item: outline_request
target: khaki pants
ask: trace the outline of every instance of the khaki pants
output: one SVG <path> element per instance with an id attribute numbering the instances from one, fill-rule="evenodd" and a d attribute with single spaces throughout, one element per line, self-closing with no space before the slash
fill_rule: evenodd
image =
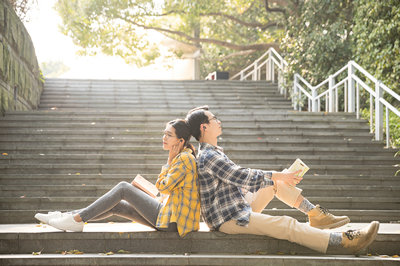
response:
<path id="1" fill-rule="evenodd" d="M 235 220 L 231 220 L 221 225 L 219 231 L 229 234 L 247 234 L 264 235 L 279 239 L 282 239 L 297 243 L 322 253 L 326 253 L 330 236 L 330 232 L 314 228 L 305 223 L 299 223 L 296 219 L 286 216 L 272 216 L 260 213 L 275 196 L 283 202 L 292 207 L 296 201 L 302 190 L 296 187 L 290 186 L 283 182 L 277 182 L 277 186 L 276 188 L 272 186 L 261 189 L 253 194 L 246 194 L 245 198 L 250 204 L 253 210 L 250 215 L 250 223 L 246 226 L 241 226 L 237 225 Z"/>

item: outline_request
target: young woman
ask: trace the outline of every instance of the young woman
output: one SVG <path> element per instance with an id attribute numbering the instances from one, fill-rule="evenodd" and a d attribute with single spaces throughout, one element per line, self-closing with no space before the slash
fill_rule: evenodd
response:
<path id="1" fill-rule="evenodd" d="M 154 228 L 161 231 L 173 231 L 178 232 L 181 237 L 192 231 L 197 231 L 199 228 L 200 214 L 200 203 L 199 198 L 197 173 L 194 147 L 189 142 L 190 136 L 190 130 L 185 120 L 177 119 L 167 123 L 163 137 L 163 149 L 169 151 L 168 163 L 162 167 L 162 170 L 157 180 L 156 185 L 160 193 L 168 195 L 168 199 L 165 204 L 147 194 L 138 188 L 127 182 L 121 182 L 86 208 L 67 213 L 55 212 L 50 212 L 46 214 L 37 213 L 35 218 L 58 229 L 74 231 L 82 231 L 84 226 L 84 222 L 103 219 L 113 215 L 117 215 Z"/>

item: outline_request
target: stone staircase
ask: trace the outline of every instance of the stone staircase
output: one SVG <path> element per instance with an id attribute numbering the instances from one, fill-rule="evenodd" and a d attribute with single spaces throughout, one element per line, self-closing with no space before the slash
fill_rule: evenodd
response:
<path id="1" fill-rule="evenodd" d="M 154 182 L 167 157 L 161 146 L 161 136 L 166 122 L 178 117 L 184 117 L 190 108 L 207 104 L 223 123 L 223 134 L 218 142 L 232 160 L 245 167 L 280 170 L 286 168 L 297 158 L 301 158 L 311 169 L 299 186 L 311 202 L 318 203 L 337 214 L 348 215 L 353 222 L 364 223 L 377 220 L 383 223 L 400 222 L 400 181 L 394 174 L 399 160 L 394 157 L 395 150 L 383 148 L 383 144 L 372 141 L 367 123 L 351 114 L 293 112 L 289 101 L 279 95 L 276 85 L 264 82 L 217 81 L 124 81 L 102 80 L 69 80 L 49 79 L 46 83 L 39 110 L 30 112 L 10 112 L 0 120 L 0 158 L 0 224 L 18 225 L 37 223 L 33 215 L 40 211 L 77 209 L 88 205 L 121 180 L 130 181 L 138 172 Z M 267 265 L 321 262 L 375 265 L 383 262 L 380 257 L 355 258 L 351 257 L 333 257 L 316 255 L 313 251 L 288 242 L 259 236 L 229 236 L 221 233 L 202 231 L 180 239 L 174 233 L 146 232 L 103 232 L 65 233 L 46 231 L 39 233 L 15 231 L 0 233 L 0 254 L 25 254 L 41 250 L 48 255 L 34 257 L 27 255 L 0 255 L 0 264 L 52 265 L 75 264 L 86 265 L 90 263 L 121 265 L 128 263 L 156 265 L 163 264 L 242 265 L 247 263 Z M 374 254 L 399 254 L 400 238 L 395 234 L 389 232 L 381 234 L 367 252 Z M 77 249 L 89 253 L 127 249 L 132 254 L 121 254 L 111 257 L 88 255 L 58 260 L 55 251 Z M 274 215 L 289 215 L 306 222 L 303 214 L 275 200 L 263 212 Z M 125 221 L 118 218 L 111 218 L 115 222 Z M 307 255 L 298 259 L 294 254 Z M 400 262 L 388 259 L 385 263 Z"/>

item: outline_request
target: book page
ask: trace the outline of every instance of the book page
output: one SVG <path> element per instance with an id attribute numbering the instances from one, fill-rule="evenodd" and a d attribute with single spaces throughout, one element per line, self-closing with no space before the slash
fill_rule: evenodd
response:
<path id="1" fill-rule="evenodd" d="M 156 198 L 159 193 L 159 192 L 155 185 L 150 182 L 140 175 L 138 174 L 134 179 L 131 184 L 137 187 L 154 198 Z"/>
<path id="2" fill-rule="evenodd" d="M 298 158 L 299 159 L 296 159 L 294 163 L 291 165 L 287 171 L 291 172 L 295 172 L 299 170 L 301 170 L 301 171 L 298 175 L 298 176 L 303 177 L 303 176 L 310 168 L 303 162 Z"/>

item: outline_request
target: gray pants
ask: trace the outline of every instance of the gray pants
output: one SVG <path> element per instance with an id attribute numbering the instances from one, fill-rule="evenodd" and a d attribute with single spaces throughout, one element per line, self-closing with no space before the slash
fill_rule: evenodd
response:
<path id="1" fill-rule="evenodd" d="M 156 229 L 163 231 L 177 231 L 176 223 L 170 223 L 168 228 L 156 228 L 156 224 L 159 212 L 163 205 L 158 200 L 153 198 L 141 190 L 129 183 L 125 182 L 120 182 L 120 183 L 87 207 L 79 210 L 73 211 L 73 213 L 78 213 L 84 222 L 91 221 L 95 221 L 107 218 L 113 215 L 117 215 Z"/>

